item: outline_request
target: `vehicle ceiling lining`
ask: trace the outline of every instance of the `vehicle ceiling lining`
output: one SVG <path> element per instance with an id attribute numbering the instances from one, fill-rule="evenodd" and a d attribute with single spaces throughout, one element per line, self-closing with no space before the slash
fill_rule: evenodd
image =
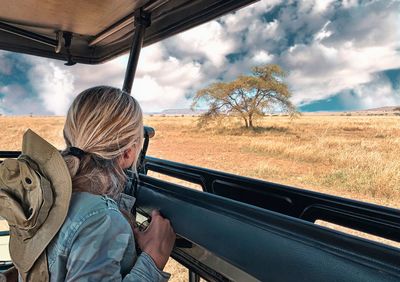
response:
<path id="1" fill-rule="evenodd" d="M 30 30 L 39 30 L 48 35 L 54 35 L 54 31 L 60 30 L 73 32 L 73 33 L 86 36 L 95 36 L 113 23 L 124 17 L 128 16 L 131 12 L 144 5 L 149 0 L 105 0 L 99 1 L 95 0 L 89 1 L 69 1 L 49 0 L 43 1 L 43 4 L 36 0 L 19 1 L 17 6 L 14 1 L 4 1 L 0 7 L 0 20 L 5 22 L 17 24 L 21 26 L 25 26 Z"/>
<path id="2" fill-rule="evenodd" d="M 129 50 L 134 29 L 133 15 L 136 10 L 140 8 L 151 14 L 151 26 L 146 29 L 144 40 L 144 46 L 146 46 L 235 10 L 256 1 L 256 0 L 136 0 L 70 1 L 48 0 L 44 1 L 32 0 L 19 1 L 17 6 L 14 1 L 7 1 L 0 6 L 0 22 L 8 24 L 55 40 L 57 30 L 72 32 L 73 36 L 70 51 L 74 61 L 78 63 L 95 64 L 103 62 L 125 53 Z M 61 52 L 57 54 L 53 47 L 5 31 L 0 29 L 0 49 L 63 60 L 67 60 L 67 52 L 65 48 L 61 48 Z M 100 41 L 94 41 L 106 31 L 111 29 L 110 27 L 117 27 Z"/>

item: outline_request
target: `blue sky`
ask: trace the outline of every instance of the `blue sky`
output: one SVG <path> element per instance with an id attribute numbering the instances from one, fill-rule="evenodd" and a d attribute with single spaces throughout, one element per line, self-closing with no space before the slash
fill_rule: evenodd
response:
<path id="1" fill-rule="evenodd" d="M 146 113 L 175 108 L 189 108 L 193 96 L 200 88 L 218 80 L 230 81 L 240 74 L 249 72 L 252 66 L 269 63 L 276 63 L 289 73 L 286 80 L 293 94 L 292 101 L 303 111 L 346 111 L 385 106 L 400 105 L 400 1 L 313 0 L 295 1 L 265 0 L 143 49 L 132 93 L 141 103 Z M 95 85 L 105 84 L 121 87 L 124 75 L 127 55 L 98 66 L 77 65 L 68 68 L 59 61 L 0 51 L 0 114 L 47 114 L 64 115 L 73 98 L 82 90 Z"/>

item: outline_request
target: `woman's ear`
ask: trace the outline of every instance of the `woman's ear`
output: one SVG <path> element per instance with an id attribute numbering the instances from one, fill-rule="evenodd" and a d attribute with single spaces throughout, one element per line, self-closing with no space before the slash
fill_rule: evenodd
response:
<path id="1" fill-rule="evenodd" d="M 136 150 L 133 149 L 135 148 L 128 148 L 123 152 L 118 161 L 118 163 L 122 169 L 125 169 L 131 167 L 136 157 Z"/>

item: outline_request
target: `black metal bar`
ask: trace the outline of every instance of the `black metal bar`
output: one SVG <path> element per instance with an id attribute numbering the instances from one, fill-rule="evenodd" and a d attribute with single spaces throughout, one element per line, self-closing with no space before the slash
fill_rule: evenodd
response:
<path id="1" fill-rule="evenodd" d="M 17 35 L 18 36 L 26 38 L 55 48 L 59 45 L 58 44 L 56 40 L 55 40 L 39 34 L 19 28 L 12 25 L 7 24 L 3 22 L 0 22 L 0 30 Z"/>
<path id="2" fill-rule="evenodd" d="M 17 158 L 21 153 L 20 151 L 0 151 L 0 158 Z"/>
<path id="3" fill-rule="evenodd" d="M 200 276 L 191 270 L 189 268 L 188 274 L 189 272 L 189 282 L 199 282 L 200 280 Z"/>
<path id="4" fill-rule="evenodd" d="M 145 165 L 145 158 L 149 143 L 149 139 L 155 136 L 155 132 L 154 128 L 146 126 L 144 126 L 144 141 L 142 149 L 140 153 L 137 170 L 140 173 L 146 174 Z"/>
<path id="5" fill-rule="evenodd" d="M 0 231 L 0 237 L 5 236 L 9 236 L 10 235 L 9 231 Z"/>
<path id="6" fill-rule="evenodd" d="M 252 277 L 261 281 L 338 281 L 399 281 L 400 275 L 399 249 L 372 242 L 312 224 L 308 222 L 208 193 L 197 191 L 140 174 L 136 205 L 142 212 L 149 213 L 156 208 L 171 222 L 176 234 L 203 248 L 208 252 L 191 252 L 191 249 L 179 249 L 198 260 L 205 263 L 226 277 L 235 281 L 250 281 L 235 279 L 232 275 L 232 271 L 221 267 L 216 263 L 211 263 L 212 258 L 218 258 Z M 205 259 L 205 254 L 209 259 Z"/>
<path id="7" fill-rule="evenodd" d="M 132 86 L 136 70 L 141 49 L 143 44 L 144 36 L 146 28 L 150 25 L 150 15 L 144 12 L 141 8 L 135 15 L 135 28 L 128 62 L 123 86 L 123 90 L 130 94 Z"/>
<path id="8" fill-rule="evenodd" d="M 395 209 L 371 204 L 353 200 L 296 188 L 278 184 L 231 174 L 150 157 L 146 157 L 145 164 L 147 170 L 163 174 L 201 185 L 204 191 L 221 196 L 256 206 L 310 222 L 314 222 L 319 219 L 391 240 L 400 242 L 400 211 Z"/>
<path id="9" fill-rule="evenodd" d="M 12 267 L 13 267 L 13 263 L 10 261 L 4 261 L 6 262 L 0 261 L 0 273 L 4 272 L 6 271 Z M 3 279 L 2 281 L 4 281 Z M 8 281 L 7 279 L 6 281 Z"/>

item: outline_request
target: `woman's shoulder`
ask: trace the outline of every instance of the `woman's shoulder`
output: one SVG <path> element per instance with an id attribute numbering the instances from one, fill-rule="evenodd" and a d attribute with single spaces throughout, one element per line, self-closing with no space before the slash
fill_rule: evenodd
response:
<path id="1" fill-rule="evenodd" d="M 86 192 L 74 192 L 71 197 L 69 209 L 67 217 L 74 217 L 79 216 L 79 217 L 83 216 L 87 214 L 96 213 L 103 211 L 113 210 L 118 211 L 118 206 L 116 202 L 108 196 L 102 195 L 97 195 Z"/>
<path id="2" fill-rule="evenodd" d="M 92 233 L 103 232 L 95 227 L 102 223 L 111 223 L 113 228 L 130 230 L 131 229 L 129 224 L 118 208 L 118 206 L 114 200 L 106 196 L 92 194 L 85 192 L 74 192 L 71 198 L 69 210 L 66 218 L 58 233 L 52 242 L 57 244 L 59 249 L 63 250 L 67 250 L 78 235 L 86 229 L 90 229 Z"/>
<path id="3" fill-rule="evenodd" d="M 90 252 L 91 241 L 98 244 L 112 240 L 116 240 L 121 243 L 121 248 L 125 248 L 128 244 L 133 244 L 133 234 L 129 224 L 120 211 L 115 201 L 106 196 L 95 195 L 84 192 L 74 192 L 71 198 L 70 207 L 66 218 L 61 228 L 56 236 L 50 244 L 47 249 L 49 267 L 53 268 L 59 257 L 69 257 L 73 245 L 76 250 L 82 248 Z"/>
<path id="4" fill-rule="evenodd" d="M 94 221 L 100 220 L 105 217 L 112 218 L 114 225 L 119 225 L 128 226 L 129 224 L 120 211 L 116 202 L 109 197 L 102 195 L 96 195 L 85 192 L 74 192 L 71 198 L 69 210 L 67 216 L 61 229 L 65 232 L 68 230 L 68 233 L 75 232 Z"/>

